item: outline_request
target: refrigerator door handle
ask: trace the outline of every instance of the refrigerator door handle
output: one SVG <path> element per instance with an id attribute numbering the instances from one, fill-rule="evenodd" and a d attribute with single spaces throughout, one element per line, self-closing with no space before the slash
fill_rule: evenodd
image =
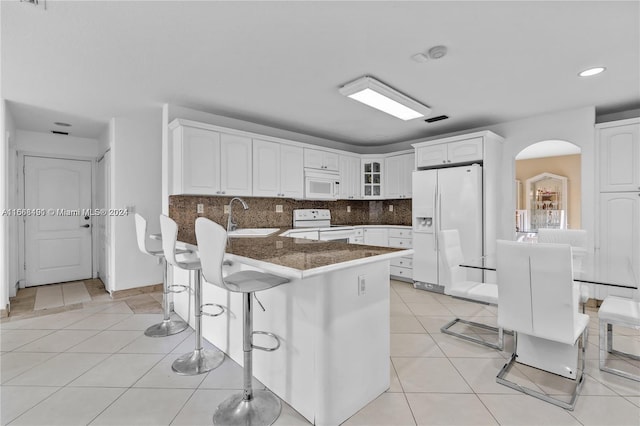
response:
<path id="1" fill-rule="evenodd" d="M 434 205 L 433 203 L 434 209 L 433 229 L 434 241 L 434 245 L 433 243 L 434 251 L 437 252 L 438 250 L 438 235 L 437 237 L 438 229 L 438 223 L 439 219 L 438 208 L 438 200 L 439 198 L 438 189 L 436 185 L 436 189 L 434 192 Z"/>
<path id="2" fill-rule="evenodd" d="M 437 225 L 434 234 L 439 234 L 441 226 L 441 195 L 438 190 L 436 210 L 437 222 Z M 436 237 L 436 242 L 440 239 Z"/>

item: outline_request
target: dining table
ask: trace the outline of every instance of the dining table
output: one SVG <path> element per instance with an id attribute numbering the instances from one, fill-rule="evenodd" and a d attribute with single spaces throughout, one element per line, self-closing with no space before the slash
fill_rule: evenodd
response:
<path id="1" fill-rule="evenodd" d="M 574 253 L 573 260 L 574 281 L 587 284 L 592 284 L 604 286 L 631 289 L 638 289 L 638 275 L 639 271 L 634 271 L 630 256 L 609 255 L 588 253 Z M 484 256 L 470 259 L 460 264 L 461 267 L 484 270 L 485 271 L 496 271 L 497 258 L 495 254 L 491 254 Z"/>

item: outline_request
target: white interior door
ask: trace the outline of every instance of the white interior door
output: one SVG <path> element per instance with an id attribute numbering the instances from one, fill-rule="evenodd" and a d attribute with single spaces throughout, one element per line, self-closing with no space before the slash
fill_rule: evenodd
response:
<path id="1" fill-rule="evenodd" d="M 91 217 L 83 214 L 83 209 L 91 209 L 91 162 L 85 161 L 25 156 L 25 209 L 44 209 L 46 215 L 27 215 L 25 221 L 25 240 L 26 286 L 69 281 L 91 278 L 92 272 L 92 246 Z"/>

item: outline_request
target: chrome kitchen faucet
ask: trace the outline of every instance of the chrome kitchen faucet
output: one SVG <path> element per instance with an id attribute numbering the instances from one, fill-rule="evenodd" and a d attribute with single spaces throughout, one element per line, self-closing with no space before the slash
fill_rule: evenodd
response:
<path id="1" fill-rule="evenodd" d="M 229 206 L 228 218 L 227 227 L 227 232 L 229 232 L 233 231 L 237 229 L 237 223 L 233 221 L 232 216 L 232 207 L 233 201 L 237 200 L 241 202 L 244 209 L 244 210 L 248 210 L 248 206 L 245 201 L 238 197 L 235 197 L 230 200 L 228 207 Z"/>

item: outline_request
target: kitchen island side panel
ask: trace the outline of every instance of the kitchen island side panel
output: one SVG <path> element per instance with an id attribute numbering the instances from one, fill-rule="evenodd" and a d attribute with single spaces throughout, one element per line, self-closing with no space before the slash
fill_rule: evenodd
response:
<path id="1" fill-rule="evenodd" d="M 311 422 L 320 425 L 334 425 L 344 421 L 389 388 L 390 349 L 389 336 L 389 260 L 345 268 L 302 279 L 294 279 L 289 283 L 256 294 L 266 309 L 262 311 L 258 304 L 254 303 L 254 330 L 274 332 L 281 340 L 281 347 L 273 352 L 254 350 L 254 377 L 261 382 Z M 242 294 L 228 292 L 203 281 L 203 303 L 218 303 L 227 307 L 227 312 L 217 317 L 203 317 L 203 336 L 239 364 L 243 366 L 242 337 Z M 185 319 L 189 312 L 187 293 L 175 294 L 176 312 Z M 256 334 L 253 344 L 270 346 L 270 339 Z M 231 268 L 235 270 L 256 269 L 236 262 Z M 359 276 L 365 278 L 365 288 L 359 292 Z M 192 308 L 190 323 L 194 324 Z"/>

